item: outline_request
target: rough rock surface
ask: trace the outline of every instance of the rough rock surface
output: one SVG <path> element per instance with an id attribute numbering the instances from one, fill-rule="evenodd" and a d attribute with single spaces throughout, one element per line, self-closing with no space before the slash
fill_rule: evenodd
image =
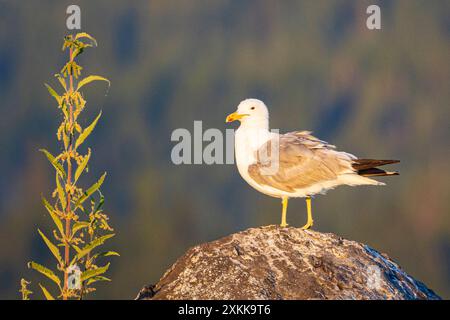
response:
<path id="1" fill-rule="evenodd" d="M 280 228 L 275 225 L 266 227 L 254 228 L 228 236 L 218 240 L 191 248 L 166 272 L 157 284 L 144 287 L 138 295 L 137 299 L 441 299 L 435 293 L 420 282 L 408 275 L 388 257 L 365 245 L 340 238 L 335 235 L 292 228 Z"/>

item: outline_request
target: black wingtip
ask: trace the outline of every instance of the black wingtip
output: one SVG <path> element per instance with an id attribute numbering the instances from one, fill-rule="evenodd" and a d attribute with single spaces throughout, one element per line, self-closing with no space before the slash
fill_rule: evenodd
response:
<path id="1" fill-rule="evenodd" d="M 353 161 L 352 166 L 354 169 L 359 170 L 364 170 L 374 168 L 381 166 L 398 163 L 401 161 L 399 160 L 387 160 L 367 159 L 357 159 Z"/>
<path id="2" fill-rule="evenodd" d="M 395 171 L 387 171 L 377 168 L 370 168 L 368 169 L 358 170 L 358 175 L 366 177 L 386 176 L 394 176 L 399 175 L 399 172 Z"/>

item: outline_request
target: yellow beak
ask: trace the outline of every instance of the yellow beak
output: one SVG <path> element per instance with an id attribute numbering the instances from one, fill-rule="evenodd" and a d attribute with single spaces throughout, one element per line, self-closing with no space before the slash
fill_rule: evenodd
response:
<path id="1" fill-rule="evenodd" d="M 240 114 L 236 112 L 233 113 L 227 116 L 226 120 L 226 124 L 227 123 L 242 119 L 243 118 L 246 116 L 248 116 L 248 114 Z"/>

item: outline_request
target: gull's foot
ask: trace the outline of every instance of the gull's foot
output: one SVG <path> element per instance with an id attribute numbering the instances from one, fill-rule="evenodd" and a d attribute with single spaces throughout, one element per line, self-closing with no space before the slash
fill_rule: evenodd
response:
<path id="1" fill-rule="evenodd" d="M 282 224 L 278 225 L 281 227 L 279 228 L 285 228 L 289 226 L 287 223 Z"/>
<path id="2" fill-rule="evenodd" d="M 313 225 L 313 221 L 310 221 L 306 223 L 301 229 L 306 230 L 310 229 Z"/>

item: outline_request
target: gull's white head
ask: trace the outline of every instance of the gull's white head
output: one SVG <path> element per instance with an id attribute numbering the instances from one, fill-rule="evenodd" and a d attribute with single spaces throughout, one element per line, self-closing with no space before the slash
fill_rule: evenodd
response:
<path id="1" fill-rule="evenodd" d="M 237 111 L 227 116 L 226 122 L 232 122 L 238 120 L 241 122 L 241 127 L 252 127 L 259 128 L 268 129 L 269 114 L 267 106 L 261 100 L 255 99 L 246 99 L 241 102 L 237 107 Z"/>

